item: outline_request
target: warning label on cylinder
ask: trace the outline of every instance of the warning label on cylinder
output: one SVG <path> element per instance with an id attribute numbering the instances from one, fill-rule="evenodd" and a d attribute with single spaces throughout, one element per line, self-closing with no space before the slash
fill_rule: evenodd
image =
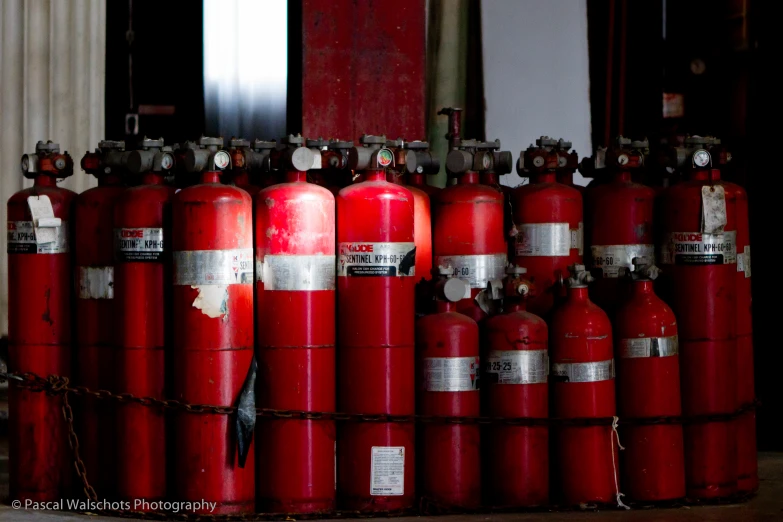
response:
<path id="1" fill-rule="evenodd" d="M 552 379 L 557 382 L 567 382 L 571 383 L 580 382 L 596 382 L 610 380 L 615 377 L 614 368 L 614 359 L 604 361 L 577 363 L 553 363 L 551 369 Z"/>
<path id="2" fill-rule="evenodd" d="M 633 338 L 620 340 L 620 358 L 635 358 L 666 357 L 673 356 L 678 354 L 678 336 L 671 336 L 669 337 Z"/>
<path id="3" fill-rule="evenodd" d="M 335 290 L 335 256 L 331 255 L 267 255 L 262 258 L 256 258 L 257 281 L 263 282 L 265 291 L 304 291 Z"/>
<path id="4" fill-rule="evenodd" d="M 31 221 L 7 221 L 7 254 L 60 254 L 69 252 L 68 229 L 68 222 L 62 221 L 60 226 L 45 229 L 52 232 L 47 239 L 53 239 L 49 242 L 39 243 L 35 231 L 34 223 Z"/>
<path id="5" fill-rule="evenodd" d="M 645 244 L 635 244 L 633 245 L 595 245 L 591 247 L 592 259 L 592 267 L 596 269 L 601 269 L 603 278 L 619 278 L 624 276 L 626 272 L 633 272 L 633 266 L 632 261 L 634 257 L 647 257 L 652 261 L 654 257 L 654 246 Z"/>
<path id="6" fill-rule="evenodd" d="M 174 270 L 174 284 L 191 286 L 200 285 L 254 284 L 254 262 L 252 249 L 233 249 L 231 250 L 203 250 L 174 252 L 173 256 Z"/>
<path id="7" fill-rule="evenodd" d="M 376 496 L 398 496 L 404 494 L 405 447 L 381 447 L 373 446 L 371 449 L 371 469 L 370 494 Z"/>
<path id="8" fill-rule="evenodd" d="M 577 243 L 572 248 L 578 248 L 579 240 L 579 234 L 572 236 L 568 223 L 542 223 L 538 224 L 526 224 L 516 225 L 518 232 L 516 239 L 515 250 L 517 256 L 545 256 L 549 257 L 569 255 L 572 244 Z"/>
<path id="9" fill-rule="evenodd" d="M 115 259 L 119 262 L 154 262 L 163 261 L 164 245 L 164 237 L 162 228 L 115 228 Z"/>
<path id="10" fill-rule="evenodd" d="M 345 242 L 339 243 L 338 276 L 357 276 L 380 277 L 415 276 L 415 244 L 411 242 Z"/>
<path id="11" fill-rule="evenodd" d="M 661 264 L 688 265 L 708 265 L 733 264 L 737 262 L 736 241 L 736 231 L 728 231 L 723 233 L 711 234 L 696 232 L 677 232 L 666 234 L 661 245 Z"/>
<path id="12" fill-rule="evenodd" d="M 451 392 L 474 391 L 479 389 L 479 357 L 451 357 L 449 358 L 423 358 L 422 363 L 422 390 L 433 392 Z"/>
<path id="13" fill-rule="evenodd" d="M 470 289 L 473 288 L 485 289 L 490 280 L 502 280 L 505 276 L 505 271 L 507 263 L 507 257 L 506 253 L 498 253 L 500 254 L 436 256 L 434 260 L 436 266 L 452 267 L 454 276 L 468 283 L 469 287 L 466 290 L 465 298 L 470 298 Z"/>
<path id="14" fill-rule="evenodd" d="M 745 245 L 743 252 L 737 254 L 737 272 L 744 272 L 745 278 L 751 278 L 751 260 L 750 245 Z"/>
<path id="15" fill-rule="evenodd" d="M 484 370 L 489 383 L 500 384 L 531 384 L 546 383 L 549 370 L 549 363 L 547 350 L 509 350 L 505 351 L 491 350 L 484 364 Z"/>

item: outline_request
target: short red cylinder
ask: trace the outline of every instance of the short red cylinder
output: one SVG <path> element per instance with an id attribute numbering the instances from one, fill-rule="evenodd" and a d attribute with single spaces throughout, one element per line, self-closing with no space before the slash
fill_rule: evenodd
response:
<path id="1" fill-rule="evenodd" d="M 737 408 L 736 283 L 736 195 L 730 190 L 725 190 L 725 207 L 726 223 L 721 233 L 706 234 L 702 232 L 702 200 L 717 187 L 725 188 L 716 169 L 690 171 L 688 180 L 669 187 L 662 196 L 662 236 L 660 248 L 662 294 L 678 318 L 683 415 L 732 414 Z M 736 492 L 737 475 L 736 421 L 687 423 L 684 427 L 687 495 L 694 498 L 713 498 L 726 496 Z"/>
<path id="2" fill-rule="evenodd" d="M 515 249 L 515 264 L 526 267 L 535 289 L 535 294 L 527 305 L 530 312 L 546 318 L 553 307 L 557 298 L 561 293 L 561 283 L 568 278 L 568 265 L 582 263 L 583 247 L 582 196 L 578 190 L 555 182 L 555 172 L 542 172 L 531 178 L 531 183 L 517 188 L 513 200 L 513 220 L 518 232 Z"/>
<path id="3" fill-rule="evenodd" d="M 414 284 L 415 260 L 413 196 L 409 189 L 387 182 L 383 170 L 369 170 L 363 181 L 342 189 L 337 198 L 337 232 L 339 255 L 337 267 L 338 335 L 340 346 L 338 361 L 338 392 L 339 410 L 350 413 L 412 415 L 415 411 L 414 356 Z M 343 508 L 372 511 L 395 510 L 413 507 L 415 497 L 414 448 L 415 432 L 413 423 L 357 423 L 341 424 L 338 439 L 338 501 Z"/>
<path id="4" fill-rule="evenodd" d="M 251 364 L 254 349 L 252 203 L 247 191 L 221 184 L 219 172 L 206 172 L 201 184 L 183 189 L 173 196 L 173 226 L 174 286 L 172 295 L 174 324 L 173 366 L 174 370 L 173 395 L 175 399 L 191 403 L 235 406 Z M 254 445 L 250 446 L 245 468 L 239 468 L 234 415 L 179 413 L 175 415 L 174 428 L 174 499 L 182 501 L 208 501 L 217 503 L 215 514 L 253 512 L 255 505 Z"/>
<path id="5" fill-rule="evenodd" d="M 457 312 L 453 302 L 438 301 L 436 313 L 422 317 L 416 322 L 416 340 L 418 384 L 417 413 L 423 415 L 448 416 L 478 416 L 480 412 L 479 393 L 479 379 L 480 375 L 478 326 L 473 320 Z M 428 423 L 420 426 L 419 445 L 417 449 L 421 496 L 441 506 L 475 510 L 481 505 L 480 427 L 476 424 L 463 425 Z"/>
<path id="6" fill-rule="evenodd" d="M 681 415 L 679 362 L 676 318 L 671 309 L 654 294 L 652 280 L 638 280 L 631 283 L 629 299 L 619 307 L 615 322 L 615 351 L 617 363 L 617 407 L 620 418 L 638 418 Z M 657 501 L 677 499 L 685 496 L 685 481 L 682 426 L 678 424 L 638 425 L 629 424 L 620 428 L 625 450 L 622 454 L 623 492 L 631 499 L 638 501 Z"/>
<path id="7" fill-rule="evenodd" d="M 434 266 L 453 266 L 455 276 L 467 282 L 470 287 L 470 294 L 457 303 L 457 309 L 478 323 L 488 316 L 475 301 L 477 294 L 487 288 L 487 281 L 503 279 L 507 259 L 506 245 L 503 232 L 504 202 L 502 193 L 491 187 L 479 183 L 479 173 L 470 171 L 461 175 L 458 184 L 447 187 L 436 194 L 434 216 L 435 227 L 433 240 Z"/>
<path id="8" fill-rule="evenodd" d="M 78 195 L 75 201 L 75 254 L 76 276 L 76 372 L 78 384 L 93 390 L 106 390 L 119 392 L 115 378 L 115 356 L 114 352 L 116 315 L 114 296 L 114 240 L 113 219 L 115 202 L 124 189 L 120 176 L 109 174 L 100 176 L 98 187 L 87 190 Z M 83 396 L 78 402 L 77 422 L 81 453 L 89 478 L 102 498 L 114 498 L 116 493 L 117 465 L 115 411 L 114 404 Z"/>
<path id="9" fill-rule="evenodd" d="M 56 178 L 41 172 L 35 179 L 34 186 L 16 193 L 8 201 L 7 214 L 9 371 L 15 373 L 31 372 L 45 378 L 49 375 L 71 376 L 71 313 L 73 304 L 70 232 L 72 203 L 76 193 L 56 186 Z M 9 476 L 10 498 L 14 500 L 42 502 L 59 500 L 69 494 L 72 471 L 72 457 L 67 440 L 67 430 L 61 409 L 62 398 L 18 387 L 12 379 L 9 383 Z M 63 222 L 57 229 L 55 242 L 38 245 L 27 198 L 48 197 L 55 217 Z"/>
<path id="10" fill-rule="evenodd" d="M 316 411 L 335 411 L 335 200 L 330 190 L 306 182 L 306 172 L 289 172 L 286 182 L 263 189 L 255 198 L 255 224 L 257 359 L 259 363 L 259 407 Z M 262 512 L 312 513 L 333 511 L 335 507 L 335 461 L 336 429 L 333 420 L 272 419 L 261 422 L 256 428 L 257 490 L 258 509 Z"/>
<path id="11" fill-rule="evenodd" d="M 493 417 L 523 417 L 544 418 L 548 417 L 548 329 L 543 319 L 526 311 L 522 302 L 506 305 L 505 313 L 488 318 L 482 326 L 483 363 L 482 390 L 483 415 Z M 487 427 L 484 440 L 485 478 L 484 495 L 491 506 L 505 508 L 545 506 L 549 503 L 549 430 L 547 426 L 515 426 L 498 424 Z"/>
<path id="12" fill-rule="evenodd" d="M 114 210 L 115 257 L 115 296 L 117 339 L 115 351 L 115 380 L 118 391 L 166 399 L 165 361 L 171 338 L 170 293 L 171 263 L 171 202 L 175 189 L 164 185 L 162 174 L 149 172 L 142 175 L 142 185 L 125 190 L 117 199 Z M 117 474 L 117 495 L 122 500 L 142 499 L 159 500 L 166 498 L 167 466 L 165 415 L 161 409 L 132 404 L 118 404 L 116 408 Z"/>
<path id="13" fill-rule="evenodd" d="M 611 417 L 615 415 L 615 388 L 611 324 L 605 312 L 589 300 L 586 286 L 570 287 L 566 301 L 554 311 L 551 330 L 551 416 L 563 418 Z M 564 504 L 600 503 L 607 504 L 615 501 L 618 491 L 618 468 L 616 439 L 611 426 L 561 426 L 552 429 L 552 449 L 554 482 Z"/>

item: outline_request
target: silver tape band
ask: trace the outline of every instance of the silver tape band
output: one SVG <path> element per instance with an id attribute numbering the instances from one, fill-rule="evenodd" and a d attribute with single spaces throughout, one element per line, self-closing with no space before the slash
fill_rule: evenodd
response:
<path id="1" fill-rule="evenodd" d="M 468 255 L 436 256 L 434 260 L 436 267 L 443 266 L 451 266 L 454 271 L 454 276 L 468 283 L 470 288 L 474 288 L 485 289 L 489 280 L 502 280 L 505 276 L 505 270 L 507 263 L 507 256 L 505 252 L 499 254 L 477 255 Z M 466 297 L 470 297 L 469 288 Z"/>
<path id="2" fill-rule="evenodd" d="M 233 249 L 231 250 L 209 250 L 179 251 L 173 253 L 174 273 L 174 284 L 191 286 L 200 285 L 218 285 L 253 284 L 253 249 Z"/>
<path id="3" fill-rule="evenodd" d="M 449 358 L 423 358 L 422 363 L 422 376 L 421 387 L 423 391 L 438 392 L 452 392 L 475 391 L 479 389 L 479 357 L 451 357 Z"/>
<path id="4" fill-rule="evenodd" d="M 113 299 L 114 279 L 114 267 L 110 266 L 90 267 L 79 266 L 78 269 L 78 299 Z"/>
<path id="5" fill-rule="evenodd" d="M 620 358 L 626 358 L 668 357 L 678 355 L 678 336 L 671 336 L 669 337 L 646 338 L 624 339 L 620 339 Z"/>
<path id="6" fill-rule="evenodd" d="M 308 291 L 335 290 L 335 256 L 331 255 L 266 255 L 261 259 L 256 258 L 256 266 L 261 268 L 256 273 L 258 281 L 263 282 L 265 291 Z"/>
<path id="7" fill-rule="evenodd" d="M 549 370 L 548 350 L 514 350 L 502 351 L 494 350 L 489 352 L 488 356 L 484 363 L 484 371 L 488 378 L 490 383 L 501 384 L 533 384 L 546 383 Z"/>
<path id="8" fill-rule="evenodd" d="M 614 368 L 614 359 L 602 361 L 579 363 L 553 363 L 551 367 L 551 374 L 554 380 L 564 382 L 599 382 L 613 379 L 615 377 Z"/>
<path id="9" fill-rule="evenodd" d="M 647 257 L 652 260 L 654 257 L 654 245 L 650 244 L 634 244 L 632 245 L 597 245 L 591 246 L 592 260 L 592 268 L 601 269 L 603 274 L 603 278 L 616 278 L 623 277 L 626 270 L 633 272 L 632 258 L 637 257 Z"/>
<path id="10" fill-rule="evenodd" d="M 572 247 L 577 248 L 581 242 L 578 234 L 573 237 L 568 223 L 542 223 L 538 224 L 526 224 L 516 225 L 518 232 L 516 239 L 515 251 L 517 256 L 538 256 L 553 257 L 568 256 L 573 243 L 577 243 Z"/>

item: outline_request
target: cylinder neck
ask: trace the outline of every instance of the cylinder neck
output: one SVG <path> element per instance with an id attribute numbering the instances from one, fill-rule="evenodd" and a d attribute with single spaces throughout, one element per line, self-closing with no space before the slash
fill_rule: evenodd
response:
<path id="1" fill-rule="evenodd" d="M 392 183 L 399 185 L 404 185 L 404 176 L 400 173 L 395 171 L 391 171 L 386 179 Z"/>
<path id="2" fill-rule="evenodd" d="M 163 184 L 164 178 L 162 174 L 155 172 L 145 172 L 142 177 L 142 185 L 158 185 Z"/>
<path id="3" fill-rule="evenodd" d="M 499 185 L 499 178 L 496 172 L 487 171 L 481 173 L 481 180 L 482 184 L 493 186 L 495 185 Z"/>
<path id="4" fill-rule="evenodd" d="M 614 175 L 614 179 L 615 181 L 624 182 L 631 182 L 631 175 L 630 171 L 626 170 L 619 170 L 621 171 L 617 171 Z"/>
<path id="5" fill-rule="evenodd" d="M 416 172 L 418 173 L 409 174 L 408 179 L 408 185 L 420 187 L 425 185 L 424 174 Z"/>
<path id="6" fill-rule="evenodd" d="M 568 291 L 568 295 L 570 300 L 575 300 L 584 301 L 588 300 L 588 289 L 585 285 L 581 287 L 571 287 Z"/>
<path id="7" fill-rule="evenodd" d="M 635 293 L 640 294 L 654 294 L 654 286 L 652 280 L 636 280 L 633 287 Z"/>
<path id="8" fill-rule="evenodd" d="M 44 173 L 42 173 L 35 177 L 33 186 L 38 187 L 47 187 L 56 186 L 56 177 L 48 175 Z"/>
<path id="9" fill-rule="evenodd" d="M 98 187 L 104 187 L 119 186 L 122 184 L 122 180 L 120 176 L 113 174 L 106 174 L 99 177 L 98 180 Z"/>
<path id="10" fill-rule="evenodd" d="M 384 170 L 376 169 L 372 169 L 370 170 L 366 170 L 363 174 L 363 181 L 386 181 L 386 174 Z"/>
<path id="11" fill-rule="evenodd" d="M 525 302 L 518 299 L 514 299 L 506 298 L 506 304 L 505 309 L 507 313 L 512 313 L 516 312 L 525 311 L 526 307 Z"/>
<path id="12" fill-rule="evenodd" d="M 233 177 L 233 181 L 236 186 L 241 187 L 251 186 L 249 175 L 248 172 L 243 170 L 244 171 L 239 171 L 234 173 Z"/>
<path id="13" fill-rule="evenodd" d="M 699 170 L 693 169 L 689 171 L 687 176 L 689 180 L 702 181 L 719 181 L 721 178 L 719 169 L 713 169 L 700 169 Z"/>
<path id="14" fill-rule="evenodd" d="M 296 182 L 307 182 L 307 173 L 303 171 L 286 171 L 286 181 L 291 183 Z"/>
<path id="15" fill-rule="evenodd" d="M 207 171 L 202 174 L 202 183 L 221 183 L 221 172 L 217 171 Z"/>
<path id="16" fill-rule="evenodd" d="M 467 171 L 458 178 L 458 184 L 479 184 L 479 176 L 477 172 L 473 171 Z"/>
<path id="17" fill-rule="evenodd" d="M 557 181 L 568 186 L 574 186 L 573 177 L 573 172 L 569 171 L 565 172 L 560 173 L 555 177 L 557 177 Z"/>
<path id="18" fill-rule="evenodd" d="M 452 312 L 456 311 L 456 304 L 450 301 L 442 300 L 436 300 L 436 309 L 437 313 L 441 313 Z"/>
<path id="19" fill-rule="evenodd" d="M 535 179 L 537 183 L 552 183 L 556 182 L 556 176 L 555 172 L 549 171 L 541 172 L 535 175 Z"/>

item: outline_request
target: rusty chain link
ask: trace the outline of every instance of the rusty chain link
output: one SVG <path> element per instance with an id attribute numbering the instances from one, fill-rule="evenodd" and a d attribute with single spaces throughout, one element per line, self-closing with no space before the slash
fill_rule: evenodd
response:
<path id="1" fill-rule="evenodd" d="M 81 386 L 71 386 L 68 377 L 52 375 L 45 379 L 33 373 L 20 374 L 0 372 L 0 381 L 11 381 L 34 392 L 44 392 L 51 396 L 62 395 L 62 413 L 68 429 L 68 441 L 73 454 L 75 470 L 82 484 L 85 497 L 94 502 L 99 502 L 99 497 L 88 479 L 85 465 L 81 458 L 79 441 L 74 426 L 74 418 L 68 395 L 85 396 L 171 410 L 179 410 L 195 414 L 231 414 L 237 411 L 235 407 L 183 403 L 176 400 L 164 400 L 151 397 L 137 397 L 129 393 L 116 394 L 106 390 L 94 390 Z M 100 514 L 125 518 L 132 517 L 151 520 L 217 521 L 308 520 L 331 518 L 383 518 L 405 516 L 539 512 L 573 511 L 570 507 L 549 506 L 525 509 L 516 508 L 511 510 L 491 507 L 470 510 L 441 504 L 422 496 L 416 509 L 370 512 L 355 510 L 340 510 L 328 513 L 305 514 L 283 513 L 255 513 L 227 515 L 156 512 L 147 512 L 119 509 L 106 509 L 94 510 Z M 523 426 L 570 425 L 587 426 L 612 425 L 613 418 L 510 418 L 367 414 L 353 414 L 330 412 L 310 412 L 298 410 L 280 410 L 257 408 L 257 416 L 282 419 L 343 421 L 350 422 L 413 422 L 463 424 L 502 424 Z M 728 414 L 693 416 L 674 416 L 650 418 L 620 419 L 620 424 L 674 424 L 728 421 L 757 408 L 758 400 Z M 639 505 L 634 507 L 675 507 L 706 504 L 710 505 L 743 502 L 753 498 L 752 494 L 700 501 L 688 501 L 684 499 Z M 613 509 L 615 505 L 594 505 L 585 509 Z"/>

